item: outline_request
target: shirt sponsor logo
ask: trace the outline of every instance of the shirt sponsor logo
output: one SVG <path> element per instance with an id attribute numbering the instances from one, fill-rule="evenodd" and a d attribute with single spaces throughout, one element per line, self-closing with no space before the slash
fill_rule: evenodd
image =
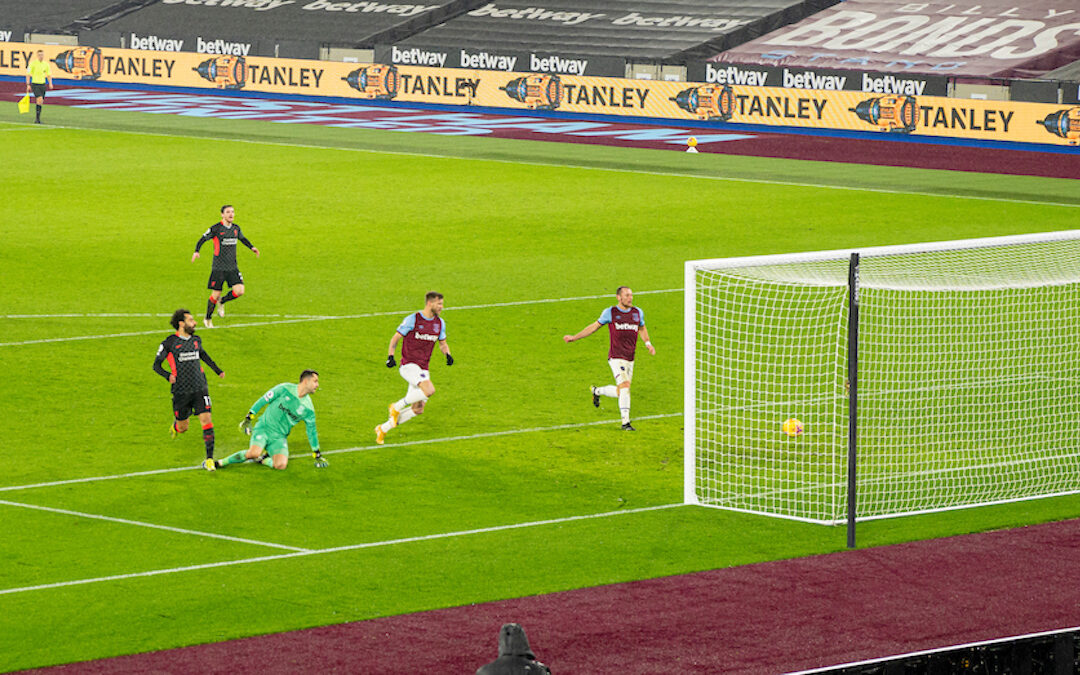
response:
<path id="1" fill-rule="evenodd" d="M 391 51 L 392 62 L 396 64 L 405 64 L 423 66 L 432 66 L 443 67 L 447 58 L 447 53 L 430 51 L 418 48 L 413 48 L 403 49 L 393 45 Z"/>
<path id="2" fill-rule="evenodd" d="M 130 48 L 137 50 L 168 51 L 173 52 L 177 52 L 183 49 L 184 40 L 162 38 L 156 35 L 140 36 L 135 33 L 130 33 Z"/>
<path id="3" fill-rule="evenodd" d="M 639 324 L 625 323 L 615 322 L 614 325 L 617 330 L 631 330 L 635 332 L 639 330 Z"/>
<path id="4" fill-rule="evenodd" d="M 434 334 L 428 334 L 414 333 L 413 336 L 416 339 L 425 341 L 436 342 L 438 339 L 438 335 Z"/>
<path id="5" fill-rule="evenodd" d="M 194 351 L 182 352 L 178 355 L 178 360 L 182 362 L 187 361 L 195 361 L 199 360 L 200 356 L 200 352 L 197 350 Z"/>
<path id="6" fill-rule="evenodd" d="M 246 56 L 249 52 L 251 48 L 251 43 L 233 42 L 229 42 L 221 39 L 209 40 L 205 40 L 199 35 L 196 44 L 196 50 L 198 53 L 240 56 Z"/>
<path id="7" fill-rule="evenodd" d="M 237 245 L 238 239 L 234 237 L 232 238 L 224 238 L 220 240 L 222 245 Z"/>

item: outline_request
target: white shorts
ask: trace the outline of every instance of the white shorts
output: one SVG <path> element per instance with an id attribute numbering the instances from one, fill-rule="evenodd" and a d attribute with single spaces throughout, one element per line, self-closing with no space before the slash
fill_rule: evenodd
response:
<path id="1" fill-rule="evenodd" d="M 419 365 L 414 363 L 403 364 L 399 369 L 400 376 L 408 382 L 410 388 L 419 388 L 421 383 L 430 379 L 429 371 L 421 369 Z"/>
<path id="2" fill-rule="evenodd" d="M 634 362 L 622 359 L 609 359 L 608 362 L 614 376 L 616 384 L 620 384 L 623 382 L 631 382 L 633 374 Z"/>

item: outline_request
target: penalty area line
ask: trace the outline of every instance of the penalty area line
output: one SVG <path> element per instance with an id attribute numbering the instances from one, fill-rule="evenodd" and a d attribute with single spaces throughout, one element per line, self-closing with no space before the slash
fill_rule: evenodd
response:
<path id="1" fill-rule="evenodd" d="M 376 449 L 388 449 L 445 442 L 464 441 L 477 439 L 590 427 L 619 423 L 615 418 L 596 421 L 497 431 L 474 434 L 413 440 L 381 445 L 374 444 L 323 451 L 323 455 L 341 454 L 368 451 Z M 194 466 L 175 467 L 117 474 L 43 482 L 39 483 L 0 487 L 0 493 L 76 484 L 196 470 L 203 471 L 201 465 Z M 658 419 L 682 416 L 682 412 L 634 417 L 635 421 Z M 290 453 L 290 459 L 308 457 L 310 453 Z"/>
<path id="2" fill-rule="evenodd" d="M 297 551 L 308 551 L 308 549 L 268 542 L 175 527 L 102 515 L 4 500 L 0 500 L 0 505 L 29 509 L 84 518 L 142 527 L 223 540 L 254 545 Z"/>
<path id="3" fill-rule="evenodd" d="M 374 318 L 390 316 L 404 316 L 415 310 L 395 310 L 345 315 L 306 315 L 278 320 L 241 323 L 207 329 L 207 331 L 313 322 Z M 447 311 L 451 312 L 462 310 L 491 309 L 539 304 L 547 304 L 609 298 L 609 294 L 539 299 L 468 305 L 452 307 Z M 27 345 L 150 335 L 157 335 L 165 332 L 160 329 L 117 333 L 49 338 L 7 342 L 0 342 L 0 347 L 22 346 Z M 682 288 L 639 291 L 635 295 L 645 295 L 666 293 L 683 292 Z"/>
<path id="4" fill-rule="evenodd" d="M 0 589 L 0 595 L 4 595 L 105 582 L 164 575 L 307 556 L 344 552 L 490 533 L 596 519 L 683 507 L 682 503 L 653 506 L 539 520 L 480 528 L 378 541 L 321 549 L 300 550 L 289 553 L 238 559 L 194 565 L 82 579 L 23 587 Z"/>

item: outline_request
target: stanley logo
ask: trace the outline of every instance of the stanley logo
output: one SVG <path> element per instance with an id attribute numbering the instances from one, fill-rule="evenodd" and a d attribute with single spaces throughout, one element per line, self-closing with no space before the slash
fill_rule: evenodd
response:
<path id="1" fill-rule="evenodd" d="M 725 122 L 730 120 L 734 111 L 734 100 L 732 87 L 728 85 L 703 85 L 684 90 L 669 100 L 674 102 L 682 109 L 694 115 L 700 120 L 717 121 Z"/>
<path id="2" fill-rule="evenodd" d="M 867 123 L 877 126 L 879 130 L 894 133 L 911 133 L 916 129 L 918 121 L 918 106 L 914 96 L 900 95 L 887 95 L 861 101 L 856 107 L 849 110 Z"/>
<path id="3" fill-rule="evenodd" d="M 558 75 L 550 74 L 534 74 L 513 79 L 504 87 L 499 87 L 509 97 L 521 103 L 525 104 L 527 108 L 537 110 L 554 110 L 560 106 L 563 94 L 563 86 Z"/>
<path id="4" fill-rule="evenodd" d="M 226 89 L 240 89 L 244 87 L 247 77 L 247 65 L 244 57 L 240 56 L 222 55 L 204 61 L 193 70 L 205 79 L 213 83 L 217 88 Z"/>
<path id="5" fill-rule="evenodd" d="M 352 88 L 359 92 L 362 98 L 388 100 L 393 99 L 397 96 L 399 87 L 399 76 L 397 67 L 392 65 L 375 64 L 354 70 L 342 79 Z"/>
<path id="6" fill-rule="evenodd" d="M 83 80 L 96 80 L 101 76 L 102 66 L 102 54 L 99 47 L 77 47 L 72 49 L 61 52 L 53 61 L 60 69 L 71 75 L 72 79 Z"/>
<path id="7" fill-rule="evenodd" d="M 1036 123 L 1046 128 L 1048 132 L 1066 140 L 1071 145 L 1080 145 L 1080 107 L 1059 110 L 1050 114 L 1043 120 Z"/>

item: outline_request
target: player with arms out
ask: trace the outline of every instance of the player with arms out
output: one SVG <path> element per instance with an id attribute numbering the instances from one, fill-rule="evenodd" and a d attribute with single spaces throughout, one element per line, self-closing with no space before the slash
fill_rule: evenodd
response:
<path id="1" fill-rule="evenodd" d="M 387 421 L 375 427 L 376 443 L 383 444 L 387 433 L 392 429 L 423 413 L 428 399 L 434 394 L 435 388 L 431 381 L 428 368 L 431 355 L 436 341 L 446 358 L 446 366 L 452 366 L 454 361 L 446 341 L 445 323 L 440 316 L 444 306 L 444 295 L 433 291 L 426 294 L 424 309 L 406 317 L 396 330 L 389 343 L 389 355 L 385 363 L 388 368 L 396 366 L 395 355 L 397 344 L 402 342 L 400 375 L 409 384 L 405 397 L 389 405 L 389 416 Z"/>
<path id="2" fill-rule="evenodd" d="M 227 204 L 221 208 L 221 220 L 207 229 L 197 242 L 191 260 L 193 262 L 200 258 L 200 247 L 209 240 L 214 242 L 214 255 L 211 272 L 207 286 L 211 291 L 203 324 L 209 328 L 213 327 L 212 319 L 215 305 L 218 309 L 219 316 L 225 317 L 224 304 L 243 295 L 245 291 L 242 275 L 239 271 L 236 255 L 236 243 L 242 243 L 254 252 L 256 257 L 260 257 L 260 252 L 242 233 L 239 226 L 234 223 L 235 210 L 233 206 Z M 225 285 L 230 286 L 230 292 L 222 298 L 222 290 Z"/>
<path id="3" fill-rule="evenodd" d="M 316 370 L 303 370 L 297 384 L 289 383 L 278 384 L 263 395 L 252 405 L 240 426 L 242 432 L 251 436 L 250 449 L 239 451 L 218 462 L 218 468 L 251 460 L 279 470 L 286 469 L 289 457 L 287 437 L 293 427 L 301 421 L 305 423 L 308 440 L 317 468 L 325 468 L 329 463 L 322 457 L 317 434 L 315 411 L 310 397 L 319 387 L 319 377 Z M 254 418 L 264 407 L 268 408 L 256 422 Z"/>
<path id="4" fill-rule="evenodd" d="M 206 456 L 202 466 L 209 471 L 214 471 L 216 467 L 213 457 L 215 440 L 207 381 L 200 361 L 205 362 L 219 377 L 224 378 L 224 374 L 203 348 L 201 337 L 195 335 L 197 322 L 187 309 L 176 309 L 169 322 L 177 332 L 165 339 L 159 346 L 153 365 L 154 371 L 170 382 L 173 402 L 174 420 L 169 431 L 173 439 L 188 429 L 188 418 L 192 412 L 198 416 L 202 427 Z M 162 365 L 166 361 L 170 367 L 167 372 Z"/>
<path id="5" fill-rule="evenodd" d="M 651 355 L 655 355 L 655 350 L 650 341 L 642 309 L 633 306 L 633 293 L 629 287 L 621 286 L 616 291 L 617 304 L 605 310 L 598 319 L 573 336 L 564 335 L 564 342 L 571 343 L 593 334 L 603 325 L 608 325 L 610 342 L 608 357 L 608 362 L 617 384 L 598 387 L 590 386 L 593 405 L 599 408 L 601 395 L 618 399 L 622 422 L 622 430 L 635 431 L 630 422 L 630 392 L 636 347 L 639 335 Z"/>

